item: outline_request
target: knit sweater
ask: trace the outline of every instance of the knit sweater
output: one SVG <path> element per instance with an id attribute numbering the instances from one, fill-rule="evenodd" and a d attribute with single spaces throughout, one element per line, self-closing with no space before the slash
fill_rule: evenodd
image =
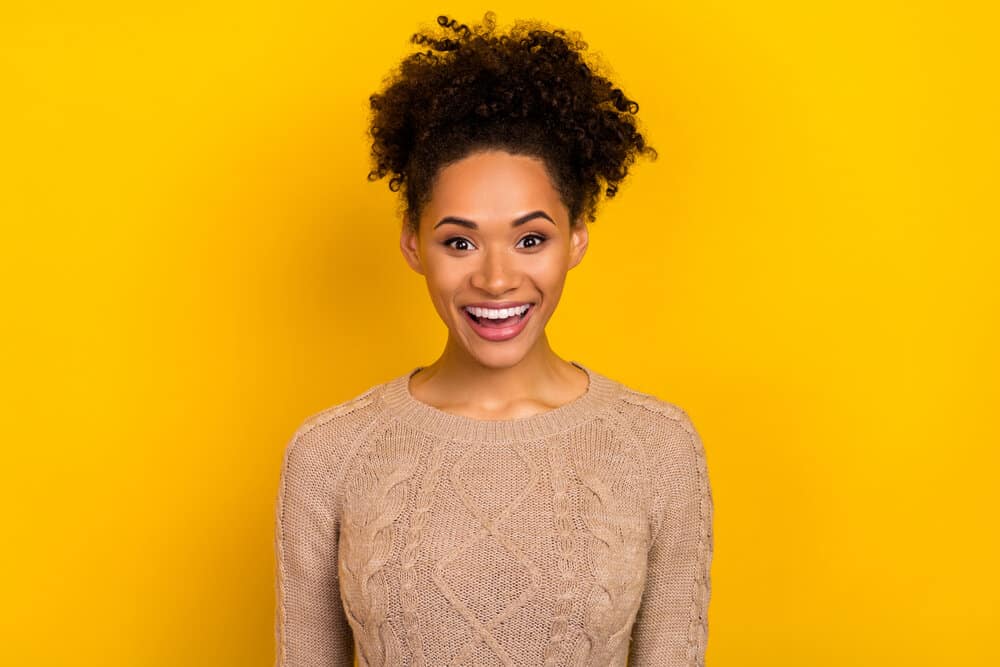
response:
<path id="1" fill-rule="evenodd" d="M 448 665 L 601 666 L 703 666 L 708 630 L 713 505 L 702 441 L 685 411 L 676 405 L 630 388 L 574 361 L 590 376 L 587 392 L 565 405 L 527 417 L 507 420 L 482 420 L 445 412 L 414 398 L 408 380 L 420 367 L 306 418 L 285 448 L 276 504 L 276 667 L 351 667 L 356 656 L 359 667 L 410 665 L 435 667 Z"/>

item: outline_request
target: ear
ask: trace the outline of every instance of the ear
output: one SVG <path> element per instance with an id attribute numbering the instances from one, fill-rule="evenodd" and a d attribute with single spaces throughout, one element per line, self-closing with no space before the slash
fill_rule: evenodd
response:
<path id="1" fill-rule="evenodd" d="M 589 242 L 589 231 L 583 217 L 579 217 L 577 224 L 571 229 L 570 244 L 570 263 L 568 268 L 573 268 L 581 262 L 586 252 Z"/>
<path id="2" fill-rule="evenodd" d="M 409 214 L 404 214 L 402 227 L 400 237 L 400 249 L 408 265 L 417 273 L 423 275 L 424 273 L 419 251 L 419 235 L 411 229 Z"/>

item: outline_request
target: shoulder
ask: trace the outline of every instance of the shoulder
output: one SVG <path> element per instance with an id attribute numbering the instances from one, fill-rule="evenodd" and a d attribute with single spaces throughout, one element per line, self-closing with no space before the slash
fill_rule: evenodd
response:
<path id="1" fill-rule="evenodd" d="M 287 475 L 291 472 L 310 477 L 322 476 L 339 467 L 350 455 L 351 446 L 378 420 L 381 406 L 379 399 L 382 385 L 378 384 L 344 401 L 308 415 L 301 421 L 284 448 L 282 469 Z"/>
<path id="2" fill-rule="evenodd" d="M 342 429 L 349 424 L 353 425 L 373 416 L 378 409 L 378 399 L 383 385 L 378 384 L 340 403 L 328 407 L 306 416 L 295 431 L 294 438 L 300 441 L 306 441 L 320 438 L 326 433 L 332 430 Z"/>
<path id="3" fill-rule="evenodd" d="M 688 412 L 677 404 L 663 399 L 653 394 L 642 392 L 630 387 L 624 386 L 619 398 L 625 407 L 625 412 L 632 427 L 663 436 L 670 436 L 684 440 L 698 439 L 698 433 Z"/>
<path id="4" fill-rule="evenodd" d="M 625 387 L 620 395 L 622 418 L 644 453 L 651 473 L 662 480 L 668 479 L 682 482 L 695 481 L 697 486 L 703 486 L 707 473 L 705 449 L 700 434 L 687 410 L 677 404 L 648 393 Z"/>
<path id="5" fill-rule="evenodd" d="M 693 514 L 711 512 L 712 496 L 705 450 L 700 435 L 687 411 L 678 405 L 648 393 L 627 389 L 620 397 L 625 404 L 633 436 L 638 440 L 646 458 L 650 481 L 655 491 L 654 509 L 657 517 L 665 517 L 675 525 Z M 658 519 L 654 534 L 658 534 L 662 524 Z"/>

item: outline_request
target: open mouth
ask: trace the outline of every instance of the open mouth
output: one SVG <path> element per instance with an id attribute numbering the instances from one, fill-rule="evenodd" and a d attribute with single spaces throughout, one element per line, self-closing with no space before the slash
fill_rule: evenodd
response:
<path id="1" fill-rule="evenodd" d="M 499 329 L 515 325 L 524 319 L 535 305 L 530 303 L 527 308 L 519 315 L 515 315 L 505 318 L 496 318 L 480 317 L 473 314 L 464 308 L 462 309 L 466 316 L 476 324 L 483 327 Z"/>

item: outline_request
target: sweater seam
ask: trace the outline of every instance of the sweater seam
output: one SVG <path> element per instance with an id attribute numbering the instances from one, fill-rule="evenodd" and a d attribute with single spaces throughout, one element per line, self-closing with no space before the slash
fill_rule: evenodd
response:
<path id="1" fill-rule="evenodd" d="M 367 442 L 380 427 L 387 425 L 383 411 L 377 411 L 348 442 L 342 462 L 335 471 L 333 465 L 326 473 L 322 490 L 324 505 L 328 520 L 335 522 L 339 532 L 339 512 L 343 505 L 344 484 L 342 483 L 363 444 Z M 332 485 L 334 490 L 332 499 L 328 492 Z"/>
<path id="2" fill-rule="evenodd" d="M 660 409 L 656 407 L 652 407 L 646 403 L 625 400 L 627 402 L 651 414 L 666 418 L 670 423 L 680 426 L 690 439 L 692 435 L 688 429 L 682 424 L 682 419 L 669 413 L 666 409 Z M 663 505 L 660 512 L 659 521 L 656 532 L 651 538 L 650 548 L 654 545 L 662 532 L 665 524 L 668 510 L 672 501 L 676 496 L 675 492 L 671 487 L 662 494 Z M 651 455 L 647 448 L 642 446 L 642 451 L 647 467 L 647 478 L 651 488 L 656 488 L 652 481 Z M 654 395 L 630 389 L 631 393 L 642 399 L 649 400 L 662 401 Z M 634 425 L 629 424 L 628 429 L 637 440 L 642 441 L 634 431 Z M 685 414 L 682 408 L 675 406 L 681 413 Z"/>
<path id="3" fill-rule="evenodd" d="M 687 446 L 692 456 L 693 471 L 697 486 L 698 508 L 698 539 L 695 552 L 692 587 L 690 593 L 688 627 L 686 639 L 687 660 L 696 659 L 703 647 L 695 633 L 700 623 L 707 623 L 707 619 L 702 619 L 700 615 L 702 606 L 705 602 L 703 591 L 707 574 L 706 569 L 707 555 L 706 531 L 709 519 L 706 498 L 708 485 L 707 458 L 689 415 L 680 406 L 675 406 L 679 411 L 679 415 L 673 415 L 640 402 L 639 406 L 652 413 L 663 415 L 682 428 L 687 437 Z M 677 495 L 671 491 L 665 499 L 661 521 L 656 537 L 662 532 L 670 503 Z M 656 398 L 655 396 L 639 393 L 644 398 Z"/>
<path id="4" fill-rule="evenodd" d="M 628 436 L 636 443 L 643 461 L 645 470 L 643 472 L 647 499 L 651 512 L 654 508 L 654 504 L 658 498 L 662 497 L 663 504 L 655 534 L 650 534 L 650 540 L 648 550 L 652 549 L 665 523 L 665 513 L 670 497 L 669 490 L 662 494 L 656 492 L 657 486 L 654 482 L 652 468 L 652 458 L 648 449 L 643 441 L 635 431 L 634 424 L 630 423 L 622 427 Z"/>

